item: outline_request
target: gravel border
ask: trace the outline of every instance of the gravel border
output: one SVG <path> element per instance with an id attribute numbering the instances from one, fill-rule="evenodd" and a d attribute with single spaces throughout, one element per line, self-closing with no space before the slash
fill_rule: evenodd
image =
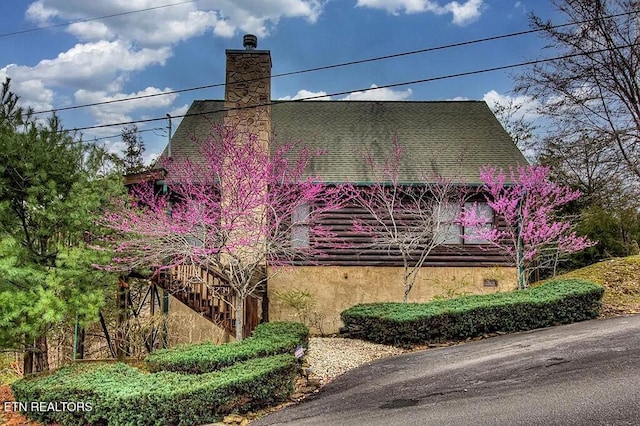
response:
<path id="1" fill-rule="evenodd" d="M 310 377 L 320 379 L 322 384 L 326 384 L 345 372 L 377 359 L 409 352 L 408 350 L 385 345 L 377 344 L 361 340 L 336 337 L 311 337 L 309 343 L 309 349 L 305 357 L 306 363 L 311 370 Z"/>

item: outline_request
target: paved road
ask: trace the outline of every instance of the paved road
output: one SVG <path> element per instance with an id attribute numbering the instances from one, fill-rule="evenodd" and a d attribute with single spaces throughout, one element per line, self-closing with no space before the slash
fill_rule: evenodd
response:
<path id="1" fill-rule="evenodd" d="M 252 425 L 438 425 L 640 425 L 640 315 L 603 320 L 597 320 L 498 337 L 457 346 L 412 353 L 381 360 L 347 373 L 325 387 L 322 392 L 298 405 L 288 408 L 259 420 Z"/>

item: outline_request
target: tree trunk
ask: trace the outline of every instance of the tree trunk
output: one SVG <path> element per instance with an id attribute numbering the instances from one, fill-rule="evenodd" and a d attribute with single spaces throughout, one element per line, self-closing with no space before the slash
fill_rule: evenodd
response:
<path id="1" fill-rule="evenodd" d="M 411 290 L 411 288 L 410 284 L 406 283 L 405 283 L 404 287 L 403 302 L 404 303 L 408 303 L 408 297 Z"/>
<path id="2" fill-rule="evenodd" d="M 23 373 L 24 375 L 31 374 L 33 371 L 33 347 L 30 345 L 26 345 L 25 350 L 23 357 Z"/>
<path id="3" fill-rule="evenodd" d="M 235 314 L 235 336 L 237 342 L 243 340 L 244 318 L 244 303 L 247 296 L 242 296 L 236 292 L 235 304 L 234 308 Z"/>
<path id="4" fill-rule="evenodd" d="M 35 350 L 33 356 L 33 366 L 34 372 L 40 372 L 49 370 L 48 356 L 48 346 L 46 333 L 42 335 L 35 340 Z"/>
<path id="5" fill-rule="evenodd" d="M 526 288 L 528 284 L 527 280 L 527 276 L 525 271 L 524 258 L 519 247 L 516 256 L 517 275 L 518 279 L 518 289 L 522 290 Z"/>
<path id="6" fill-rule="evenodd" d="M 408 260 L 407 256 L 403 250 L 402 254 L 403 264 L 403 280 L 404 286 L 403 303 L 408 303 L 408 297 L 412 287 L 409 282 L 409 277 L 410 277 Z"/>
<path id="7" fill-rule="evenodd" d="M 26 345 L 23 357 L 23 374 L 25 375 L 49 370 L 48 353 L 48 346 L 46 334 L 45 334 L 34 340 L 27 339 L 30 343 Z"/>
<path id="8" fill-rule="evenodd" d="M 76 358 L 79 359 L 84 359 L 85 347 L 85 327 L 80 327 L 78 333 L 77 351 Z"/>

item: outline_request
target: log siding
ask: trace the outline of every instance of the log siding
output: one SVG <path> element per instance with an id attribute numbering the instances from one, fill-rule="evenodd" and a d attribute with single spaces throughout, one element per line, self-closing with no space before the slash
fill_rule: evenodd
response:
<path id="1" fill-rule="evenodd" d="M 399 250 L 372 246 L 373 238 L 367 235 L 357 233 L 353 231 L 354 220 L 359 220 L 363 222 L 371 222 L 371 217 L 363 208 L 352 205 L 342 209 L 323 214 L 312 226 L 317 225 L 328 228 L 335 234 L 335 238 L 311 238 L 311 243 L 315 253 L 309 259 L 292 262 L 296 265 L 359 266 L 403 266 L 403 261 Z M 465 243 L 463 239 L 461 244 L 444 244 L 434 248 L 425 261 L 424 266 L 443 267 L 478 267 L 513 266 L 506 256 L 504 251 L 489 244 L 473 244 Z M 493 226 L 505 226 L 505 222 L 494 216 Z M 474 197 L 470 201 L 485 201 L 480 197 Z M 417 260 L 420 255 L 417 251 L 413 257 Z"/>

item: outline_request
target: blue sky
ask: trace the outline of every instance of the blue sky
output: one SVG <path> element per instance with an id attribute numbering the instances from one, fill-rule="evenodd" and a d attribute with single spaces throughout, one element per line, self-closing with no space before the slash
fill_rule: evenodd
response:
<path id="1" fill-rule="evenodd" d="M 253 33 L 259 37 L 258 48 L 271 50 L 274 75 L 282 73 L 528 30 L 528 12 L 562 23 L 547 0 L 294 0 L 121 0 L 0 0 L 0 80 L 11 76 L 13 90 L 21 96 L 23 103 L 40 111 L 214 84 L 224 83 L 225 49 L 242 49 L 242 33 Z M 377 90 L 365 90 L 373 87 L 435 77 L 517 63 L 553 54 L 542 50 L 544 41 L 532 34 L 457 48 L 272 79 L 272 99 L 284 99 L 352 91 L 350 95 L 333 96 L 332 99 L 428 100 L 485 99 L 491 106 L 495 101 L 507 102 L 512 96 L 512 71 L 496 72 Z M 194 99 L 222 99 L 223 88 L 219 87 L 58 112 L 67 129 L 183 114 Z M 160 152 L 166 143 L 166 121 L 140 124 L 149 157 Z M 122 126 L 82 130 L 84 140 L 98 138 L 115 152 L 122 148 L 119 136 Z M 108 18 L 63 25 L 68 22 L 141 10 L 152 9 Z M 520 98 L 516 102 L 530 103 L 528 99 Z M 174 130 L 180 119 L 173 119 Z M 7 35 L 31 29 L 39 30 Z"/>

